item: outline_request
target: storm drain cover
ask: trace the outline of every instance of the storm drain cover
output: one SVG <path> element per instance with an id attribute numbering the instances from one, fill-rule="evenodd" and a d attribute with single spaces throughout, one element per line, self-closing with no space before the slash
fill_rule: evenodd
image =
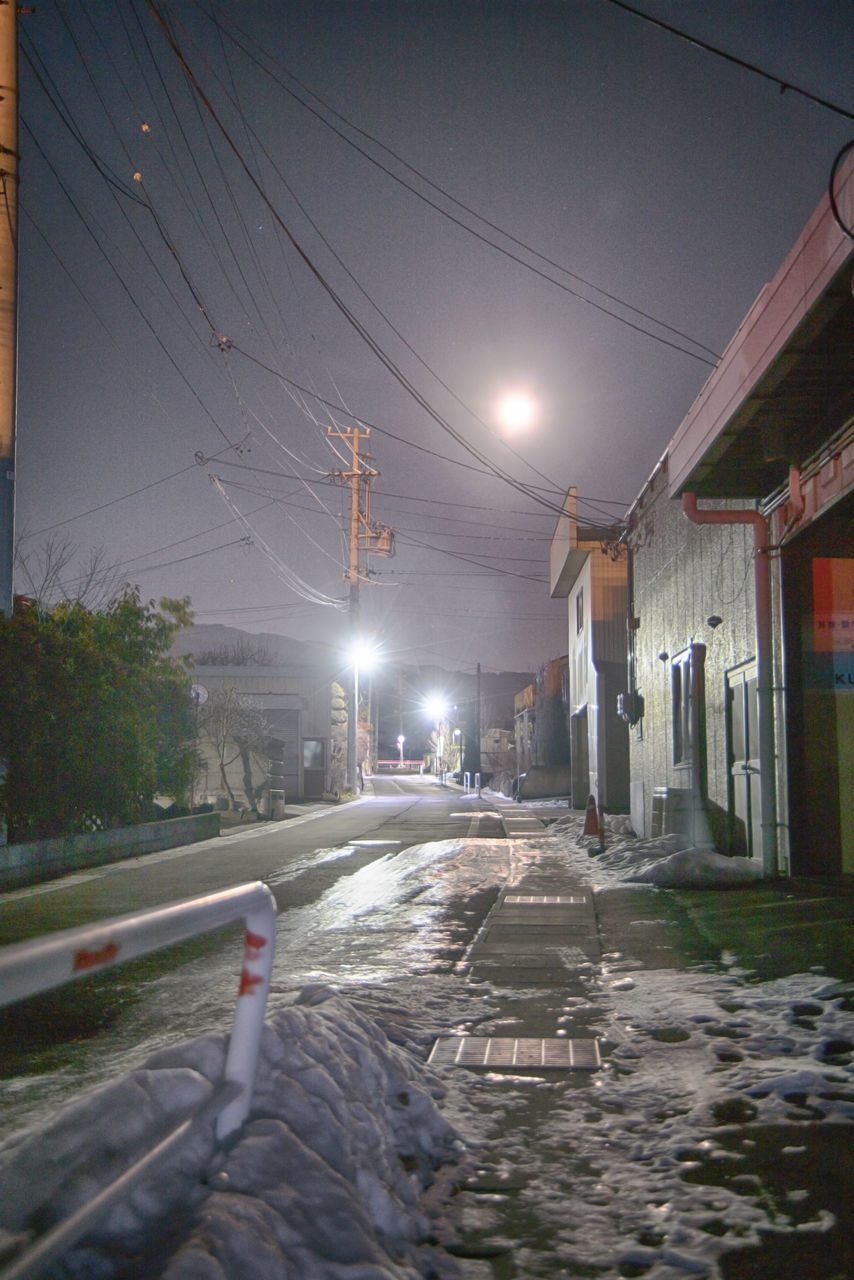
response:
<path id="1" fill-rule="evenodd" d="M 516 894 L 507 896 L 502 900 L 507 905 L 540 905 L 585 904 L 587 900 L 585 896 L 557 895 L 527 895 Z"/>
<path id="2" fill-rule="evenodd" d="M 501 1068 L 565 1070 L 596 1070 L 602 1067 L 598 1040 L 576 1040 L 565 1038 L 531 1038 L 452 1036 L 436 1040 L 428 1061 L 433 1066 L 462 1066 L 472 1068 L 496 1069 Z"/>

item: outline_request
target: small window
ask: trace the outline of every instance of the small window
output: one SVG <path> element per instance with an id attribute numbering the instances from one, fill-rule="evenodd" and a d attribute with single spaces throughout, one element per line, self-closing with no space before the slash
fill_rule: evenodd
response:
<path id="1" fill-rule="evenodd" d="M 672 733 L 673 745 L 673 764 L 688 766 L 695 763 L 696 751 L 705 726 L 704 685 L 704 670 L 705 646 L 696 644 L 674 657 L 671 663 Z"/>
<path id="2" fill-rule="evenodd" d="M 673 660 L 671 667 L 673 762 L 677 765 L 691 763 L 690 670 L 690 651 Z"/>
<path id="3" fill-rule="evenodd" d="M 325 743 L 323 739 L 303 739 L 303 769 L 323 769 L 325 765 Z"/>
<path id="4" fill-rule="evenodd" d="M 583 631 L 584 623 L 584 609 L 583 588 L 580 588 L 576 596 L 576 631 L 578 635 Z"/>

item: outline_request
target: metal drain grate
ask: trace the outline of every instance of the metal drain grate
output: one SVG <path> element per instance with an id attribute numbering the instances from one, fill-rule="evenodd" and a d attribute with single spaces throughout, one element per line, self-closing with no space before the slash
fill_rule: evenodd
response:
<path id="1" fill-rule="evenodd" d="M 586 896 L 554 895 L 527 895 L 515 894 L 506 896 L 503 900 L 503 904 L 514 905 L 551 905 L 574 904 L 585 904 L 587 900 Z"/>
<path id="2" fill-rule="evenodd" d="M 494 1069 L 500 1068 L 564 1070 L 596 1070 L 602 1067 L 598 1040 L 574 1040 L 566 1038 L 519 1038 L 452 1036 L 435 1041 L 428 1060 L 431 1065 Z"/>

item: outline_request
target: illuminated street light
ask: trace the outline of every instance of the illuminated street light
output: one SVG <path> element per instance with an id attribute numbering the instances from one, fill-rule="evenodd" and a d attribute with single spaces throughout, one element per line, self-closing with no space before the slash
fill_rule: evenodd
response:
<path id="1" fill-rule="evenodd" d="M 432 720 L 436 733 L 436 746 L 434 766 L 434 773 L 439 774 L 444 772 L 442 765 L 445 747 L 445 733 L 450 705 L 446 697 L 438 693 L 433 693 L 426 698 L 423 705 L 424 712 Z"/>
<path id="2" fill-rule="evenodd" d="M 404 750 L 405 736 L 401 733 L 397 738 L 397 744 L 399 749 L 400 759 L 400 767 L 403 768 L 404 764 Z"/>
<path id="3" fill-rule="evenodd" d="M 378 662 L 380 650 L 376 642 L 372 639 L 363 637 L 355 640 L 350 649 L 350 661 L 355 670 L 366 672 L 372 671 Z"/>
<path id="4" fill-rule="evenodd" d="M 440 694 L 435 693 L 428 696 L 424 701 L 423 708 L 427 716 L 436 723 L 437 723 L 446 716 L 449 708 L 449 704 L 446 698 Z"/>

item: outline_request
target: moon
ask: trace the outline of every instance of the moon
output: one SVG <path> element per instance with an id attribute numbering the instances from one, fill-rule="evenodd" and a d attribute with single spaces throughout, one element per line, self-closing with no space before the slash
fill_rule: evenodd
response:
<path id="1" fill-rule="evenodd" d="M 496 414 L 498 422 L 504 433 L 510 435 L 525 431 L 532 426 L 537 417 L 538 405 L 536 398 L 528 391 L 523 388 L 517 388 L 505 392 L 499 397 L 496 407 Z"/>

